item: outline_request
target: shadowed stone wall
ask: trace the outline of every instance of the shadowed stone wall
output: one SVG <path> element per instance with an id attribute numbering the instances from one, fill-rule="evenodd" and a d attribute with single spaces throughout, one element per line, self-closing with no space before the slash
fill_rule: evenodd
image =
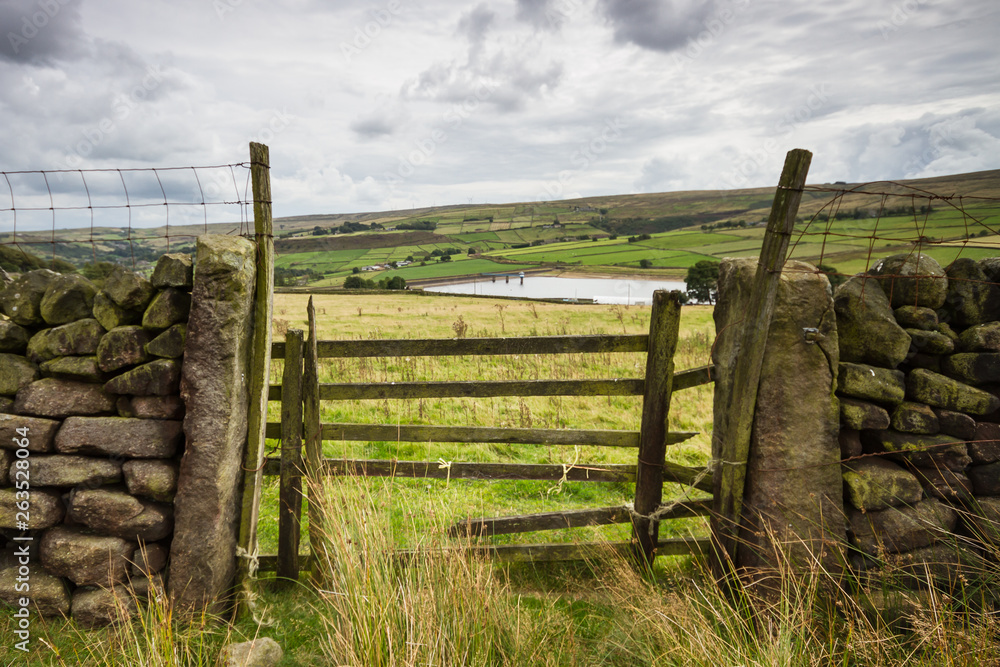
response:
<path id="1" fill-rule="evenodd" d="M 28 544 L 32 607 L 43 615 L 68 615 L 85 625 L 103 625 L 116 617 L 115 595 L 142 599 L 150 586 L 167 587 L 183 602 L 212 603 L 226 593 L 234 572 L 237 494 L 246 432 L 246 376 L 255 268 L 253 243 L 238 237 L 209 235 L 198 238 L 196 261 L 185 255 L 163 255 L 149 277 L 118 267 L 98 287 L 82 276 L 32 270 L 0 287 L 0 394 L 0 542 L 4 547 L 0 567 L 0 600 L 18 606 L 19 551 Z M 30 519 L 25 527 L 18 515 L 18 486 L 30 489 Z"/>
<path id="2" fill-rule="evenodd" d="M 172 502 L 177 484 L 179 457 L 183 449 L 183 403 L 178 394 L 192 283 L 192 261 L 187 255 L 163 255 L 149 278 L 118 266 L 99 288 L 85 277 L 35 270 L 13 279 L 0 290 L 0 308 L 7 319 L 0 319 L 0 535 L 5 547 L 0 567 L 0 599 L 14 605 L 25 592 L 16 585 L 26 545 L 29 551 L 30 599 L 42 615 L 71 615 L 86 626 L 106 623 L 115 606 L 109 587 L 130 584 L 139 592 L 159 580 L 167 561 L 174 523 Z M 27 507 L 28 522 L 23 522 L 22 507 Z M 29 455 L 17 453 L 24 443 Z"/>
<path id="3" fill-rule="evenodd" d="M 838 288 L 835 296 L 841 348 L 838 391 L 841 407 L 841 441 L 848 528 L 853 548 L 852 563 L 858 571 L 889 566 L 925 583 L 929 577 L 948 586 L 958 581 L 964 564 L 977 571 L 981 557 L 996 554 L 997 522 L 1000 518 L 1000 303 L 1000 259 L 975 260 L 962 257 L 944 269 L 931 258 L 914 254 L 893 256 L 878 262 L 867 275 L 854 276 Z"/>
<path id="4" fill-rule="evenodd" d="M 788 545 L 789 532 L 774 528 L 786 520 L 794 541 L 810 542 L 821 523 L 829 533 L 848 535 L 847 563 L 857 572 L 883 568 L 912 575 L 912 583 L 926 585 L 929 578 L 947 585 L 957 582 L 965 566 L 978 567 L 984 557 L 996 558 L 1000 517 L 1000 287 L 1000 259 L 959 259 L 944 269 L 931 258 L 914 253 L 889 257 L 877 263 L 868 273 L 851 277 L 833 292 L 834 323 L 827 315 L 831 305 L 828 292 L 806 297 L 809 281 L 826 280 L 810 265 L 789 261 L 783 276 L 764 363 L 745 492 L 746 549 L 741 547 L 741 565 L 760 565 L 761 526 L 766 524 L 778 540 Z M 724 328 L 740 318 L 755 260 L 725 260 L 720 272 L 720 300 L 716 310 L 717 418 L 730 390 L 728 372 L 733 352 Z M 839 440 L 838 466 L 828 466 L 831 434 Z M 795 338 L 795 327 L 814 327 L 813 344 Z M 798 353 L 822 350 L 826 363 Z M 842 512 L 832 499 L 842 493 Z M 818 509 L 823 504 L 822 519 L 808 508 Z"/>

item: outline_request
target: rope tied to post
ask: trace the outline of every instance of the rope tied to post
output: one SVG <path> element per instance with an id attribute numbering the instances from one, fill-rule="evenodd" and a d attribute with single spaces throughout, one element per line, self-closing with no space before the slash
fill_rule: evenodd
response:
<path id="1" fill-rule="evenodd" d="M 656 525 L 678 507 L 683 505 L 690 500 L 689 493 L 707 477 L 715 472 L 719 465 L 746 465 L 746 462 L 732 462 L 714 459 L 688 484 L 688 490 L 684 492 L 680 498 L 665 505 L 661 505 L 649 514 L 642 514 L 635 510 L 633 502 L 624 503 L 624 508 L 628 511 L 634 523 L 638 520 L 647 520 L 649 537 L 653 537 Z"/>
<path id="2" fill-rule="evenodd" d="M 257 599 L 257 595 L 250 583 L 256 579 L 256 574 L 259 568 L 259 556 L 256 544 L 251 552 L 241 546 L 236 547 L 236 557 L 248 560 L 248 576 L 242 581 L 243 596 L 246 606 L 255 622 L 260 626 L 272 626 L 276 623 L 273 618 L 269 617 L 266 612 L 266 607 L 262 608 Z"/>
<path id="3" fill-rule="evenodd" d="M 453 461 L 446 461 L 442 458 L 439 458 L 437 462 L 438 464 L 438 469 L 442 469 L 446 470 L 446 488 L 450 483 L 450 472 Z"/>
<path id="4" fill-rule="evenodd" d="M 546 495 L 550 495 L 554 493 L 560 493 L 564 483 L 568 482 L 568 474 L 577 464 L 579 460 L 580 452 L 579 446 L 574 445 L 574 450 L 575 454 L 572 463 L 561 463 L 563 469 L 562 476 L 554 486 L 546 490 Z"/>

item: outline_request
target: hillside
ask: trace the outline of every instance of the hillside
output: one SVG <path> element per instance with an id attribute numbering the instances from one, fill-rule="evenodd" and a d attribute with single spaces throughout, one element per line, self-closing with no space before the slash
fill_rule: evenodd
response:
<path id="1" fill-rule="evenodd" d="M 375 279 L 399 275 L 408 281 L 531 268 L 588 273 L 669 276 L 682 276 L 696 261 L 733 256 L 752 256 L 758 253 L 774 187 L 721 191 L 691 191 L 593 197 L 560 201 L 491 205 L 460 205 L 354 214 L 319 214 L 274 219 L 279 281 L 339 286 L 347 275 L 375 266 L 386 267 L 369 272 Z M 846 274 L 866 269 L 869 255 L 910 249 L 918 238 L 926 251 L 945 265 L 959 255 L 975 257 L 1000 253 L 1000 169 L 894 183 L 856 184 L 810 184 L 803 196 L 791 256 L 833 266 Z M 79 266 L 95 259 L 140 265 L 167 249 L 162 229 L 143 230 L 142 239 L 129 239 L 122 229 L 61 230 L 58 236 L 72 242 L 36 246 L 39 256 L 63 258 Z M 205 231 L 205 226 L 170 227 L 170 251 L 190 251 L 194 235 Z M 934 201 L 928 210 L 926 200 L 911 195 L 929 193 L 954 199 Z M 210 225 L 208 231 L 232 233 L 234 224 Z M 404 268 L 391 268 L 389 263 L 410 261 Z"/>

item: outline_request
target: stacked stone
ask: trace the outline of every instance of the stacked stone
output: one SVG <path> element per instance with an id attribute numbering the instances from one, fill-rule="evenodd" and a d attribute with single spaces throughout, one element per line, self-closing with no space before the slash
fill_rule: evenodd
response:
<path id="1" fill-rule="evenodd" d="M 851 541 L 864 558 L 891 564 L 925 582 L 927 571 L 936 579 L 955 580 L 961 572 L 960 565 L 975 563 L 981 554 L 958 545 L 969 540 L 947 539 L 955 530 L 982 541 L 991 531 L 985 529 L 1000 517 L 1000 323 L 1000 260 L 957 260 L 944 271 L 933 259 L 916 253 L 892 256 L 878 263 L 868 274 L 854 276 L 837 288 L 834 298 L 841 358 L 837 390 L 841 405 L 841 442 L 848 526 Z"/>
<path id="2" fill-rule="evenodd" d="M 101 290 L 84 277 L 39 270 L 24 274 L 0 289 L 0 308 L 9 319 L 0 319 L 0 541 L 6 541 L 5 558 L 0 564 L 0 599 L 16 606 L 18 598 L 15 547 L 31 544 L 31 601 L 42 615 L 70 614 L 83 624 L 98 625 L 111 621 L 117 611 L 113 589 L 129 585 L 139 594 L 157 580 L 166 565 L 173 526 L 173 508 L 183 436 L 184 405 L 178 394 L 193 276 L 192 260 L 188 255 L 168 254 L 160 258 L 150 279 L 118 266 L 107 276 Z M 30 488 L 30 543 L 10 540 L 24 528 L 17 504 L 17 482 Z M 19 469 L 15 452 L 24 437 L 28 443 L 27 470 Z"/>

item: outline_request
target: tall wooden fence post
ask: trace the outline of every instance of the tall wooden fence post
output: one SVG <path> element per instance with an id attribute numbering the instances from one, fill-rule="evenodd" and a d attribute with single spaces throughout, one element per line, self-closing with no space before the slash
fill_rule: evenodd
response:
<path id="1" fill-rule="evenodd" d="M 673 359 L 678 337 L 681 305 L 678 292 L 658 291 L 653 296 L 645 380 L 645 389 L 641 423 L 634 506 L 636 515 L 633 519 L 633 543 L 636 556 L 648 565 L 652 565 L 658 538 L 659 522 L 646 518 L 659 507 L 662 499 L 663 476 L 674 365 Z"/>
<path id="2" fill-rule="evenodd" d="M 318 368 L 318 347 L 315 309 L 311 295 L 307 307 L 308 319 L 308 335 L 304 360 L 303 385 L 303 413 L 304 417 L 306 486 L 308 501 L 309 538 L 310 552 L 312 556 L 312 578 L 315 584 L 322 586 L 326 562 L 326 558 L 319 557 L 325 550 L 322 544 L 320 506 L 323 490 L 322 453 Z"/>
<path id="3" fill-rule="evenodd" d="M 272 338 L 274 252 L 271 192 L 269 170 L 269 151 L 267 145 L 250 143 L 250 163 L 254 208 L 255 237 L 258 248 L 255 293 L 255 305 L 248 415 L 248 439 L 243 469 L 243 484 L 240 525 L 238 540 L 237 586 L 240 593 L 237 608 L 240 612 L 246 611 L 247 601 L 243 595 L 244 585 L 253 575 L 256 561 L 257 529 L 263 474 L 266 423 Z"/>
<path id="4" fill-rule="evenodd" d="M 717 576 L 723 578 L 735 568 L 750 441 L 763 357 L 774 306 L 777 289 L 811 160 L 812 153 L 800 148 L 788 152 L 775 195 L 762 247 L 748 307 L 739 338 L 729 403 L 724 412 L 723 429 L 713 434 L 713 459 L 717 465 L 714 477 L 714 503 L 711 523 L 714 545 L 713 567 Z"/>
<path id="5" fill-rule="evenodd" d="M 279 503 L 279 539 L 276 577 L 297 580 L 299 572 L 299 554 L 302 494 L 302 437 L 303 421 L 302 398 L 302 372 L 303 332 L 297 329 L 287 331 L 281 399 L 281 445 Z"/>

